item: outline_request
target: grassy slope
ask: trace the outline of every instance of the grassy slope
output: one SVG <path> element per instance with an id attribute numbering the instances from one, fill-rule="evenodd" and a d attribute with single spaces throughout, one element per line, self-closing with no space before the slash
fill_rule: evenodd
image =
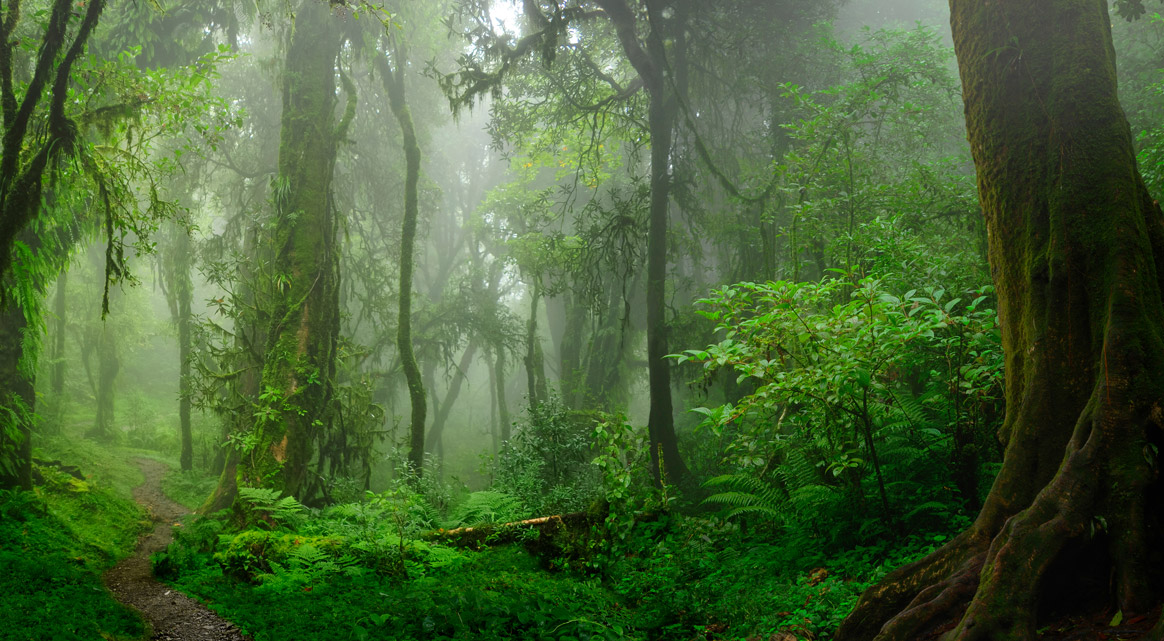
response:
<path id="1" fill-rule="evenodd" d="M 137 615 L 114 602 L 100 582 L 100 573 L 131 552 L 139 534 L 148 527 L 147 515 L 130 499 L 130 489 L 141 482 L 141 473 L 124 458 L 83 439 L 58 437 L 39 441 L 37 456 L 77 465 L 88 478 L 82 482 L 49 468 L 43 471 L 48 481 L 31 493 L 0 493 L 0 607 L 6 623 L 0 626 L 0 640 L 137 639 L 145 632 Z"/>

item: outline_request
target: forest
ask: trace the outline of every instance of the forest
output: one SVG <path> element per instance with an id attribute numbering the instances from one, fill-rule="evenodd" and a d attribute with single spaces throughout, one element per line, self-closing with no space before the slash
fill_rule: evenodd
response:
<path id="1" fill-rule="evenodd" d="M 497 641 L 1003 641 L 1164 640 L 1164 130 L 1164 2 L 1133 0 L 0 0 L 0 641 Z"/>

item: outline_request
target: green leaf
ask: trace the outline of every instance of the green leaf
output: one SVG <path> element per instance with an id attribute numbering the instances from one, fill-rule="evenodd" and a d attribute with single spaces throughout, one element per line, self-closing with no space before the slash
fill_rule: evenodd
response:
<path id="1" fill-rule="evenodd" d="M 1121 609 L 1114 615 L 1109 624 L 1109 627 L 1113 627 L 1117 626 L 1121 624 L 1123 620 L 1123 614 Z"/>

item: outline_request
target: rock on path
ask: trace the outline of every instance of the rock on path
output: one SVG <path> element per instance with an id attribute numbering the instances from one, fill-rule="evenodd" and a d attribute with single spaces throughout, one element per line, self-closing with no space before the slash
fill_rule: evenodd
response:
<path id="1" fill-rule="evenodd" d="M 189 511 L 165 496 L 161 490 L 161 480 L 167 470 L 165 464 L 149 459 L 135 459 L 147 480 L 133 491 L 133 499 L 149 511 L 155 522 L 155 528 L 140 540 L 134 553 L 104 574 L 104 582 L 119 602 L 140 612 L 152 629 L 151 640 L 168 641 L 250 641 L 233 624 L 224 620 L 200 603 L 157 581 L 152 575 L 150 556 L 155 552 L 164 550 L 171 541 L 173 524 Z"/>

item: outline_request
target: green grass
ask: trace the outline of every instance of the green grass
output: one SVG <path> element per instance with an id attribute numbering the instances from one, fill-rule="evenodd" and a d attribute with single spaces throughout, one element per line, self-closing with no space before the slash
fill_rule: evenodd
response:
<path id="1" fill-rule="evenodd" d="M 81 481 L 47 468 L 47 483 L 34 492 L 0 492 L 0 607 L 6 620 L 17 624 L 0 626 L 0 640 L 53 640 L 137 639 L 145 632 L 138 616 L 115 602 L 101 584 L 100 573 L 131 552 L 138 535 L 148 526 L 144 512 L 120 495 L 111 483 Z"/>
<path id="2" fill-rule="evenodd" d="M 218 481 L 217 476 L 210 475 L 203 470 L 197 469 L 187 472 L 180 471 L 176 465 L 172 465 L 170 470 L 162 480 L 162 490 L 167 497 L 192 511 L 198 509 L 206 499 L 214 490 Z"/>

